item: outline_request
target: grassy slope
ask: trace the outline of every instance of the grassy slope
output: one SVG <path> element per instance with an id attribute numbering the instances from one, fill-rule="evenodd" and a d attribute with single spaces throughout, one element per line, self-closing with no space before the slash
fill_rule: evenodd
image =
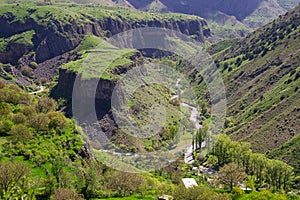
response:
<path id="1" fill-rule="evenodd" d="M 32 3 L 27 2 L 23 2 L 18 6 L 11 4 L 5 4 L 0 2 L 0 14 L 8 12 L 16 13 L 19 19 L 24 19 L 24 16 L 28 16 L 27 9 L 37 9 L 38 12 L 32 15 L 36 16 L 40 15 L 41 20 L 44 14 L 48 12 L 46 11 L 51 11 L 52 15 L 63 21 L 68 21 L 68 17 L 70 16 L 74 17 L 79 20 L 82 13 L 90 15 L 100 20 L 105 18 L 110 17 L 121 20 L 125 19 L 129 21 L 154 20 L 203 20 L 203 18 L 197 16 L 174 13 L 159 14 L 153 13 L 148 13 L 117 7 L 94 5 L 67 4 L 63 3 L 55 3 L 51 5 L 45 6 L 37 6 Z"/>
<path id="2" fill-rule="evenodd" d="M 294 137 L 299 134 L 300 125 L 299 116 L 299 91 L 300 79 L 298 78 L 300 71 L 299 63 L 300 53 L 299 45 L 300 41 L 300 21 L 299 14 L 300 6 L 287 15 L 250 35 L 250 36 L 234 45 L 217 56 L 220 69 L 223 73 L 223 78 L 225 82 L 227 90 L 228 106 L 228 113 L 235 121 L 234 126 L 226 131 L 234 139 L 248 141 L 252 143 L 255 151 L 264 152 L 277 148 Z M 297 149 L 296 142 L 286 143 L 292 146 Z M 276 153 L 272 154 L 276 157 L 280 155 L 278 148 Z M 238 58 L 241 58 L 241 63 L 238 64 Z"/>
<path id="3" fill-rule="evenodd" d="M 293 166 L 300 166 L 300 154 L 299 149 L 300 139 L 300 135 L 298 135 L 280 147 L 274 150 L 267 155 L 269 156 L 267 157 L 280 159 L 286 162 L 291 164 Z M 296 169 L 296 173 L 298 174 L 300 173 L 300 169 L 298 168 L 294 168 Z"/>
<path id="4" fill-rule="evenodd" d="M 42 180 L 47 179 L 47 173 L 53 173 L 55 160 L 65 160 L 61 163 L 65 170 L 72 172 L 75 170 L 74 165 L 80 163 L 81 159 L 77 159 L 72 162 L 70 158 L 78 153 L 83 144 L 84 144 L 80 135 L 76 131 L 73 120 L 67 120 L 68 124 L 65 130 L 57 131 L 51 130 L 44 126 L 45 131 L 37 131 L 30 125 L 32 118 L 36 117 L 37 115 L 35 108 L 38 98 L 31 96 L 11 85 L 0 89 L 1 95 L 3 95 L 0 101 L 1 105 L 0 111 L 2 114 L 0 121 L 0 129 L 1 133 L 0 138 L 0 162 L 7 161 L 21 161 L 27 164 L 31 169 L 31 179 L 43 181 Z M 32 116 L 25 119 L 24 125 L 28 126 L 33 135 L 30 139 L 23 141 L 21 138 L 17 143 L 13 136 L 9 135 L 3 128 L 4 121 L 10 121 L 15 126 L 11 121 L 12 116 L 21 113 L 26 109 L 32 109 Z M 10 100 L 14 98 L 4 98 L 10 93 L 15 96 L 16 103 L 12 104 Z M 5 109 L 14 111 L 7 116 L 3 113 Z M 18 100 L 22 97 L 25 99 L 32 99 L 25 102 Z M 68 164 L 66 160 L 68 160 Z"/>

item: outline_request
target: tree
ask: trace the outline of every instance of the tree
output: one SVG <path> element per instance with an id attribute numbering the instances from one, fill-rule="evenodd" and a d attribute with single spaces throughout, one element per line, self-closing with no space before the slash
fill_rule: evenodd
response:
<path id="1" fill-rule="evenodd" d="M 262 183 L 263 183 L 265 179 L 266 169 L 268 162 L 268 161 L 265 155 L 256 153 L 250 156 L 249 167 L 249 173 L 254 176 L 256 180 L 255 181 L 258 185 L 259 188 Z"/>
<path id="2" fill-rule="evenodd" d="M 86 173 L 84 177 L 85 186 L 82 188 L 82 192 L 86 198 L 93 198 L 97 197 L 97 193 L 100 189 L 100 184 L 102 177 L 100 164 L 99 166 L 97 162 L 90 162 Z"/>
<path id="3" fill-rule="evenodd" d="M 56 131 L 60 131 L 63 132 L 66 127 L 68 126 L 68 122 L 66 118 L 62 113 L 56 112 L 51 112 L 47 114 L 49 118 L 50 122 L 49 120 L 49 128 L 52 128 L 56 130 Z"/>
<path id="4" fill-rule="evenodd" d="M 31 127 L 32 127 L 37 131 L 45 131 L 49 128 L 48 127 L 50 121 L 47 115 L 42 113 L 38 114 L 36 114 L 31 117 L 30 122 Z"/>
<path id="5" fill-rule="evenodd" d="M 30 77 L 32 77 L 34 73 L 32 69 L 31 68 L 27 66 L 23 66 L 21 69 L 21 73 L 25 76 Z"/>
<path id="6" fill-rule="evenodd" d="M 217 200 L 227 200 L 231 199 L 230 197 L 225 194 L 220 194 L 211 190 L 212 189 L 207 188 L 203 186 L 199 186 L 186 189 L 185 187 L 181 186 L 179 186 L 175 191 L 174 197 L 178 200 Z"/>
<path id="7" fill-rule="evenodd" d="M 26 116 L 22 113 L 17 113 L 13 115 L 12 118 L 12 122 L 16 124 L 24 124 L 26 121 Z"/>
<path id="8" fill-rule="evenodd" d="M 248 188 L 252 190 L 255 190 L 255 185 L 254 181 L 252 177 L 248 177 L 248 178 L 244 183 L 247 191 Z"/>
<path id="9" fill-rule="evenodd" d="M 245 169 L 239 165 L 235 163 L 230 163 L 228 164 L 227 164 L 219 170 L 218 174 L 217 175 L 217 181 L 229 187 L 232 192 L 233 187 L 236 186 L 237 186 L 247 178 L 247 174 L 245 173 Z"/>
<path id="10" fill-rule="evenodd" d="M 55 193 L 52 199 L 55 200 L 83 200 L 83 196 L 79 194 L 75 191 L 71 189 L 62 188 L 58 188 L 55 192 Z"/>
<path id="11" fill-rule="evenodd" d="M 227 163 L 228 163 L 229 156 L 228 155 L 228 150 L 230 146 L 231 142 L 230 138 L 226 135 L 223 134 L 219 136 L 217 141 L 214 147 L 214 154 L 218 159 L 218 163 L 221 167 L 222 166 Z"/>
<path id="12" fill-rule="evenodd" d="M 55 111 L 56 107 L 56 103 L 55 100 L 54 100 L 50 98 L 41 98 L 41 100 L 40 98 L 36 107 L 37 111 L 40 112 L 46 113 Z"/>
<path id="13" fill-rule="evenodd" d="M 11 130 L 10 130 L 8 134 L 12 136 L 12 140 L 17 141 L 24 141 L 28 140 L 32 137 L 32 133 L 25 125 L 21 124 L 16 124 L 18 125 L 14 125 Z"/>
<path id="14" fill-rule="evenodd" d="M 16 196 L 20 195 L 22 194 L 18 194 L 24 192 L 24 190 L 28 189 L 28 178 L 30 174 L 30 168 L 25 164 L 21 162 L 12 163 L 12 162 L 7 161 L 5 162 L 0 163 L 0 199 L 4 199 L 5 194 L 6 195 L 12 195 Z M 20 198 L 15 198 L 18 199 Z"/>
<path id="15" fill-rule="evenodd" d="M 140 186 L 144 183 L 144 178 L 140 175 L 131 173 L 121 172 L 116 172 L 110 177 L 109 178 L 109 182 L 108 184 L 109 188 L 113 190 L 118 192 L 120 196 L 126 196 L 132 194 L 136 191 L 137 191 Z"/>

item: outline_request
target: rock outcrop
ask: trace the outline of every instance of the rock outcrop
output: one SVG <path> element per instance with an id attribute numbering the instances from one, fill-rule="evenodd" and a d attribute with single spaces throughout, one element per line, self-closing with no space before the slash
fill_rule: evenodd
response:
<path id="1" fill-rule="evenodd" d="M 8 12 L 0 15 L 0 37 L 5 38 L 31 30 L 36 31 L 32 39 L 34 46 L 26 49 L 24 46 L 17 47 L 23 49 L 16 54 L 12 48 L 7 52 L 0 52 L 0 62 L 5 63 L 12 63 L 16 64 L 23 55 L 32 51 L 36 54 L 34 62 L 40 63 L 65 53 L 75 48 L 82 40 L 85 34 L 92 34 L 101 37 L 109 37 L 116 34 L 130 29 L 142 27 L 157 27 L 166 28 L 178 31 L 188 35 L 193 35 L 196 40 L 203 41 L 210 36 L 210 31 L 207 27 L 207 23 L 201 18 L 185 18 L 183 17 L 178 19 L 166 18 L 143 19 L 137 20 L 121 16 L 106 16 L 101 19 L 96 18 L 88 14 L 80 13 L 80 21 L 72 16 L 68 16 L 68 22 L 63 22 L 53 14 L 50 12 L 45 16 L 39 16 L 39 13 L 35 14 L 39 8 L 37 7 L 33 9 L 29 9 L 23 8 L 29 13 L 25 15 L 23 20 L 21 20 L 12 12 Z M 8 46 L 12 46 L 17 45 L 9 43 Z"/>

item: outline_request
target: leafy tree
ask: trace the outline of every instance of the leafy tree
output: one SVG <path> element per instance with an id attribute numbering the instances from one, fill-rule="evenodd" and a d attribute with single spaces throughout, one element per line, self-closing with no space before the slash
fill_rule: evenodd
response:
<path id="1" fill-rule="evenodd" d="M 40 112 L 46 113 L 55 111 L 56 107 L 56 103 L 55 100 L 54 100 L 50 98 L 41 98 L 41 100 L 40 98 L 36 107 L 37 111 Z"/>
<path id="2" fill-rule="evenodd" d="M 248 178 L 244 183 L 247 190 L 248 188 L 252 190 L 255 190 L 255 185 L 254 181 L 252 177 L 248 177 Z"/>
<path id="3" fill-rule="evenodd" d="M 0 102 L 2 102 L 11 103 L 15 105 L 20 104 L 28 105 L 31 103 L 31 99 L 30 96 L 20 89 L 17 85 L 11 84 L 7 85 L 4 85 L 6 86 L 0 89 Z"/>
<path id="4" fill-rule="evenodd" d="M 256 183 L 257 183 L 258 187 L 260 187 L 264 181 L 265 180 L 266 168 L 268 161 L 265 155 L 261 154 L 258 154 L 256 153 L 251 155 L 249 163 L 249 173 L 252 175 L 254 175 Z"/>
<path id="5" fill-rule="evenodd" d="M 0 82 L 0 89 L 4 88 L 5 86 L 5 85 L 1 80 Z"/>
<path id="6" fill-rule="evenodd" d="M 38 114 L 36 114 L 31 117 L 30 119 L 30 123 L 31 127 L 33 127 L 35 130 L 40 131 L 46 131 L 48 128 L 50 121 L 50 120 L 46 114 L 42 113 Z"/>
<path id="7" fill-rule="evenodd" d="M 22 113 L 17 113 L 15 114 L 14 114 L 12 118 L 12 122 L 15 124 L 24 124 L 26 121 L 26 116 Z"/>
<path id="8" fill-rule="evenodd" d="M 230 138 L 226 135 L 225 136 L 224 134 L 219 136 L 217 141 L 214 147 L 213 152 L 214 152 L 213 154 L 218 158 L 218 162 L 219 166 L 223 166 L 224 164 L 228 163 L 229 156 L 228 154 L 228 150 L 231 143 L 231 142 Z"/>
<path id="9" fill-rule="evenodd" d="M 207 187 L 199 186 L 186 189 L 184 186 L 181 185 L 175 190 L 174 197 L 177 200 L 217 200 L 215 199 L 222 200 L 227 200 L 231 199 L 230 197 L 225 194 L 220 194 L 209 189 Z"/>
<path id="10" fill-rule="evenodd" d="M 56 112 L 51 112 L 47 114 L 48 117 L 50 121 L 49 122 L 49 128 L 55 129 L 55 130 L 63 132 L 62 131 L 68 126 L 68 122 L 66 118 L 62 113 Z"/>
<path id="11" fill-rule="evenodd" d="M 219 170 L 218 174 L 217 175 L 217 179 L 220 183 L 230 187 L 231 192 L 233 188 L 235 186 L 237 186 L 247 178 L 244 168 L 239 165 L 235 163 L 230 163 L 228 164 L 227 164 Z"/>
<path id="12" fill-rule="evenodd" d="M 137 191 L 140 186 L 144 183 L 144 179 L 141 175 L 137 174 L 122 172 L 116 172 L 110 177 L 109 178 L 109 182 L 108 184 L 109 188 L 113 190 L 113 191 L 117 191 L 120 196 L 127 196 L 134 193 L 136 191 Z"/>
<path id="13" fill-rule="evenodd" d="M 234 198 L 235 199 L 236 199 L 243 196 L 245 193 L 240 187 L 234 186 L 231 192 L 233 194 Z"/>
<path id="14" fill-rule="evenodd" d="M 12 136 L 12 140 L 17 141 L 24 141 L 28 140 L 32 137 L 32 133 L 25 125 L 21 124 L 16 124 L 18 125 L 14 125 L 11 130 L 10 130 L 8 134 Z"/>
<path id="15" fill-rule="evenodd" d="M 31 118 L 36 112 L 35 108 L 32 106 L 25 106 L 20 112 L 24 114 L 26 116 L 28 117 L 26 118 Z"/>
<path id="16" fill-rule="evenodd" d="M 30 77 L 32 77 L 34 73 L 32 69 L 31 68 L 27 66 L 23 66 L 21 69 L 21 73 L 25 76 Z"/>
<path id="17" fill-rule="evenodd" d="M 27 189 L 28 183 L 28 178 L 30 174 L 30 168 L 25 164 L 21 162 L 12 163 L 12 162 L 7 161 L 5 162 L 0 163 L 0 199 L 4 199 L 7 195 L 12 196 L 12 195 L 16 196 L 20 198 L 25 189 Z"/>
<path id="18" fill-rule="evenodd" d="M 12 109 L 10 105 L 9 104 L 5 102 L 1 102 L 0 105 L 0 114 L 2 117 L 6 117 L 12 113 Z"/>
<path id="19" fill-rule="evenodd" d="M 2 119 L 4 120 L 0 121 L 0 133 L 5 134 L 6 134 L 10 131 L 13 126 L 14 125 L 12 121 L 7 119 Z"/>
<path id="20" fill-rule="evenodd" d="M 82 200 L 84 199 L 82 195 L 78 194 L 75 190 L 63 188 L 58 188 L 55 192 L 54 196 L 53 196 L 52 200 Z"/>
<path id="21" fill-rule="evenodd" d="M 71 173 L 63 169 L 62 170 L 59 174 L 58 177 L 59 182 L 58 180 L 59 187 L 66 188 L 72 188 L 73 182 L 73 177 Z"/>
<path id="22" fill-rule="evenodd" d="M 91 162 L 89 165 L 89 166 L 85 175 L 85 187 L 82 188 L 83 194 L 84 194 L 86 198 L 93 198 L 97 197 L 97 193 L 99 189 L 100 191 L 100 185 L 102 178 L 102 176 L 100 167 L 97 162 Z"/>
<path id="23" fill-rule="evenodd" d="M 267 180 L 268 178 L 268 183 L 272 186 L 274 190 L 287 190 L 291 184 L 291 182 L 293 174 L 293 168 L 289 166 L 285 163 L 281 161 L 277 160 L 269 160 L 267 164 L 266 170 Z"/>

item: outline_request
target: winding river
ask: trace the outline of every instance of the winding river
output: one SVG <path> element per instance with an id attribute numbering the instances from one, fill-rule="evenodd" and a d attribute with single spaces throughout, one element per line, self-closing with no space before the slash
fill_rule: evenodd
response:
<path id="1" fill-rule="evenodd" d="M 190 119 L 190 120 L 196 129 L 198 130 L 202 128 L 202 125 L 199 124 L 197 120 L 198 115 L 199 117 L 199 112 L 197 108 L 193 106 L 183 102 L 180 102 L 180 106 L 188 108 L 191 110 Z M 193 145 L 191 145 L 185 150 L 184 157 L 184 162 L 188 164 L 192 164 L 194 162 L 193 153 L 194 150 Z M 178 99 L 179 97 L 179 95 L 178 94 L 171 96 L 171 99 Z M 181 80 L 182 79 L 177 79 L 176 86 L 177 87 L 178 87 Z M 202 147 L 205 147 L 206 145 L 205 140 L 202 144 Z M 182 93 L 183 93 L 183 91 L 179 91 Z"/>

